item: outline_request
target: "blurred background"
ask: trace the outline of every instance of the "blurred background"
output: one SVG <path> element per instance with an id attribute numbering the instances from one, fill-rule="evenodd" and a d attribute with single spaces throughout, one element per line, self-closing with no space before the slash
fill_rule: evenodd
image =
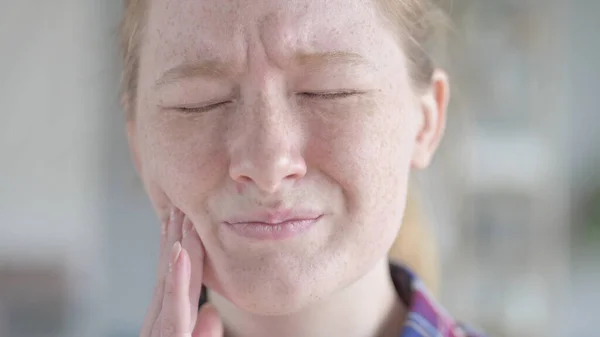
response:
<path id="1" fill-rule="evenodd" d="M 433 167 L 416 178 L 440 244 L 443 269 L 441 302 L 455 315 L 497 336 L 598 337 L 600 312 L 600 118 L 597 101 L 600 72 L 600 0 L 453 0 L 451 31 L 438 57 L 452 75 L 453 97 L 446 138 Z M 124 133 L 123 115 L 118 104 L 119 64 L 117 46 L 117 27 L 121 9 L 121 1 L 71 0 L 43 1 L 27 0 L 1 0 L 0 9 L 0 337 L 136 337 L 153 287 L 159 225 L 131 166 Z"/>

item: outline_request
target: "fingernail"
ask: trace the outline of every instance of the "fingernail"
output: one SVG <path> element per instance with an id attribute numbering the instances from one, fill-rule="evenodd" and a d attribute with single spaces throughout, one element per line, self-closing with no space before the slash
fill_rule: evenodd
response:
<path id="1" fill-rule="evenodd" d="M 170 260 L 169 265 L 169 272 L 172 272 L 173 265 L 175 264 L 178 259 L 181 252 L 181 245 L 179 241 L 177 241 L 173 246 L 171 252 Z"/>

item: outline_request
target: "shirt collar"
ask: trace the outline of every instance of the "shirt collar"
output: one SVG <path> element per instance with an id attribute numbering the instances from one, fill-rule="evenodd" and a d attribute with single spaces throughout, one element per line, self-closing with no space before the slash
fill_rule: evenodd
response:
<path id="1" fill-rule="evenodd" d="M 390 268 L 392 279 L 399 296 L 407 306 L 409 311 L 403 328 L 400 337 L 483 337 L 483 335 L 476 333 L 466 326 L 456 321 L 438 304 L 419 278 L 411 271 L 406 267 L 396 264 L 391 264 Z"/>

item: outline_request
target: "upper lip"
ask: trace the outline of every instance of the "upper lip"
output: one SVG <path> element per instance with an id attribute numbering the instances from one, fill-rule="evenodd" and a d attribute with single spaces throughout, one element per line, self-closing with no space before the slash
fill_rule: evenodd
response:
<path id="1" fill-rule="evenodd" d="M 224 221 L 228 224 L 249 224 L 253 223 L 260 224 L 276 225 L 293 221 L 298 221 L 315 220 L 323 215 L 322 213 L 306 210 L 282 209 L 276 210 L 263 210 L 245 214 L 241 214 Z"/>

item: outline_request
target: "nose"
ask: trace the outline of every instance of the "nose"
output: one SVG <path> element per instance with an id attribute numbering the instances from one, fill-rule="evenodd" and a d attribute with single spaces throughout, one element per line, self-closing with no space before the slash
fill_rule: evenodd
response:
<path id="1" fill-rule="evenodd" d="M 302 145 L 300 139 L 300 127 L 291 117 L 288 109 L 282 106 L 277 107 L 273 104 L 268 104 L 263 101 L 259 107 L 253 108 L 241 132 L 237 133 L 232 143 L 229 173 L 231 178 L 236 182 L 245 186 L 252 185 L 262 192 L 268 194 L 277 192 L 285 186 L 292 185 L 303 178 L 306 174 L 307 168 L 302 153 Z"/>

